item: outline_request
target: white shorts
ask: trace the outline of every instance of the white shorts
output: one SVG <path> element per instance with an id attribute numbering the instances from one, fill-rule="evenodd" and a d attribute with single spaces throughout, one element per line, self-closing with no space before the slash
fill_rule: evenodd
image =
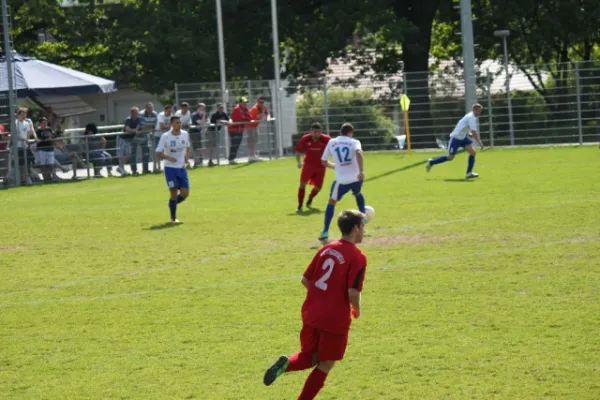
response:
<path id="1" fill-rule="evenodd" d="M 43 151 L 39 150 L 35 153 L 37 153 L 37 157 L 36 161 L 37 161 L 36 165 L 53 165 L 55 162 L 55 158 L 54 151 Z"/>
<path id="2" fill-rule="evenodd" d="M 132 153 L 132 149 L 131 142 L 128 140 L 118 137 L 117 140 L 117 144 L 118 150 L 117 152 L 119 157 L 123 157 L 130 156 Z"/>

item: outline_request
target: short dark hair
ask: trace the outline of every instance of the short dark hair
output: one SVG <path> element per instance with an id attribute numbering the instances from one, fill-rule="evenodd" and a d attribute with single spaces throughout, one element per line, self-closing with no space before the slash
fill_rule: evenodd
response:
<path id="1" fill-rule="evenodd" d="M 357 210 L 344 210 L 339 214 L 337 222 L 338 226 L 343 236 L 349 235 L 355 227 L 360 227 L 360 224 L 364 222 L 365 218 L 366 218 L 364 214 Z"/>
<path id="2" fill-rule="evenodd" d="M 49 120 L 45 117 L 40 117 L 38 120 L 38 122 L 46 122 Z"/>
<path id="3" fill-rule="evenodd" d="M 164 109 L 171 108 L 174 106 L 171 104 L 166 104 L 164 107 Z"/>
<path id="4" fill-rule="evenodd" d="M 216 106 L 218 108 L 225 106 L 222 104 L 224 103 L 217 103 Z"/>
<path id="5" fill-rule="evenodd" d="M 94 134 L 96 134 L 98 133 L 98 129 L 96 125 L 97 124 L 92 123 L 88 123 L 85 128 L 85 132 L 90 131 Z"/>
<path id="6" fill-rule="evenodd" d="M 341 135 L 345 136 L 349 134 L 350 133 L 354 132 L 354 130 L 353 126 L 349 123 L 344 123 L 341 128 Z"/>
<path id="7" fill-rule="evenodd" d="M 180 120 L 180 116 L 179 116 L 174 115 L 170 117 L 170 122 L 172 122 L 176 120 Z"/>
<path id="8" fill-rule="evenodd" d="M 316 122 L 312 124 L 311 129 L 322 129 L 322 127 L 320 123 Z"/>

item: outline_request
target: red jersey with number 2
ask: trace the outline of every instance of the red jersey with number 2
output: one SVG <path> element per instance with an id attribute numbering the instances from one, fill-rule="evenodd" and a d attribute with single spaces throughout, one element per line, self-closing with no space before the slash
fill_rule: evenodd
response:
<path id="1" fill-rule="evenodd" d="M 355 245 L 342 239 L 340 239 L 325 246 L 316 254 L 303 275 L 309 281 L 307 296 L 302 308 L 303 324 L 335 334 L 347 334 L 351 324 L 351 312 L 348 291 L 351 287 L 361 292 L 367 265 L 366 256 Z"/>
<path id="2" fill-rule="evenodd" d="M 321 134 L 319 139 L 315 141 L 312 137 L 312 134 L 309 133 L 302 136 L 296 147 L 297 152 L 305 154 L 304 161 L 305 166 L 310 167 L 317 167 L 326 168 L 322 165 L 321 158 L 327 144 L 331 138 L 329 135 Z"/>

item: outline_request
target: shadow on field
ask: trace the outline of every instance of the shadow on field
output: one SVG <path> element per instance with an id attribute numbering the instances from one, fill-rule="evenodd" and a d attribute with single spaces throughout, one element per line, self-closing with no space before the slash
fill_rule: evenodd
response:
<path id="1" fill-rule="evenodd" d="M 411 169 L 421 166 L 425 165 L 428 161 L 429 160 L 424 160 L 416 163 L 405 166 L 376 175 L 372 177 L 365 179 L 366 182 L 374 181 L 375 180 L 386 177 L 393 174 Z"/>
<path id="2" fill-rule="evenodd" d="M 288 216 L 308 216 L 316 214 L 322 214 L 323 211 L 319 209 L 315 208 L 308 208 L 310 209 L 306 209 L 301 212 L 297 212 L 289 213 Z"/>
<path id="3" fill-rule="evenodd" d="M 145 230 L 150 230 L 148 231 L 160 230 L 177 227 L 183 224 L 181 223 L 182 222 L 178 223 L 167 222 L 160 224 L 151 226 L 147 228 L 142 229 Z"/>
<path id="4" fill-rule="evenodd" d="M 461 178 L 463 179 L 456 178 L 454 179 L 445 179 L 442 181 L 449 182 L 474 182 L 474 180 L 473 179 L 469 179 Z"/>

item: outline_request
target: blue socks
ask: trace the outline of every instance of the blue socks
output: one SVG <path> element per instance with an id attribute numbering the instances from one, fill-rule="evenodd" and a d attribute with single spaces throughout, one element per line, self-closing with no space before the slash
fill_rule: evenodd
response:
<path id="1" fill-rule="evenodd" d="M 176 215 L 177 201 L 175 200 L 169 200 L 168 204 L 170 211 L 171 215 L 171 219 L 176 219 Z"/>
<path id="2" fill-rule="evenodd" d="M 443 163 L 447 161 L 448 159 L 449 158 L 445 155 L 437 158 L 433 159 L 430 161 L 430 165 L 434 165 Z"/>
<path id="3" fill-rule="evenodd" d="M 184 197 L 180 194 L 178 194 L 176 202 L 178 204 L 184 201 L 185 201 L 186 198 Z"/>
<path id="4" fill-rule="evenodd" d="M 470 155 L 468 159 L 468 163 L 467 174 L 469 174 L 472 172 L 475 162 L 475 156 L 471 155 Z"/>
<path id="5" fill-rule="evenodd" d="M 361 194 L 363 193 L 358 193 L 360 194 L 356 195 L 356 200 L 359 211 L 364 214 L 365 212 L 365 200 L 363 195 Z"/>
<path id="6" fill-rule="evenodd" d="M 334 215 L 335 206 L 330 204 L 328 204 L 326 208 L 325 215 L 325 219 L 324 228 L 323 232 L 328 232 L 330 225 Z"/>

